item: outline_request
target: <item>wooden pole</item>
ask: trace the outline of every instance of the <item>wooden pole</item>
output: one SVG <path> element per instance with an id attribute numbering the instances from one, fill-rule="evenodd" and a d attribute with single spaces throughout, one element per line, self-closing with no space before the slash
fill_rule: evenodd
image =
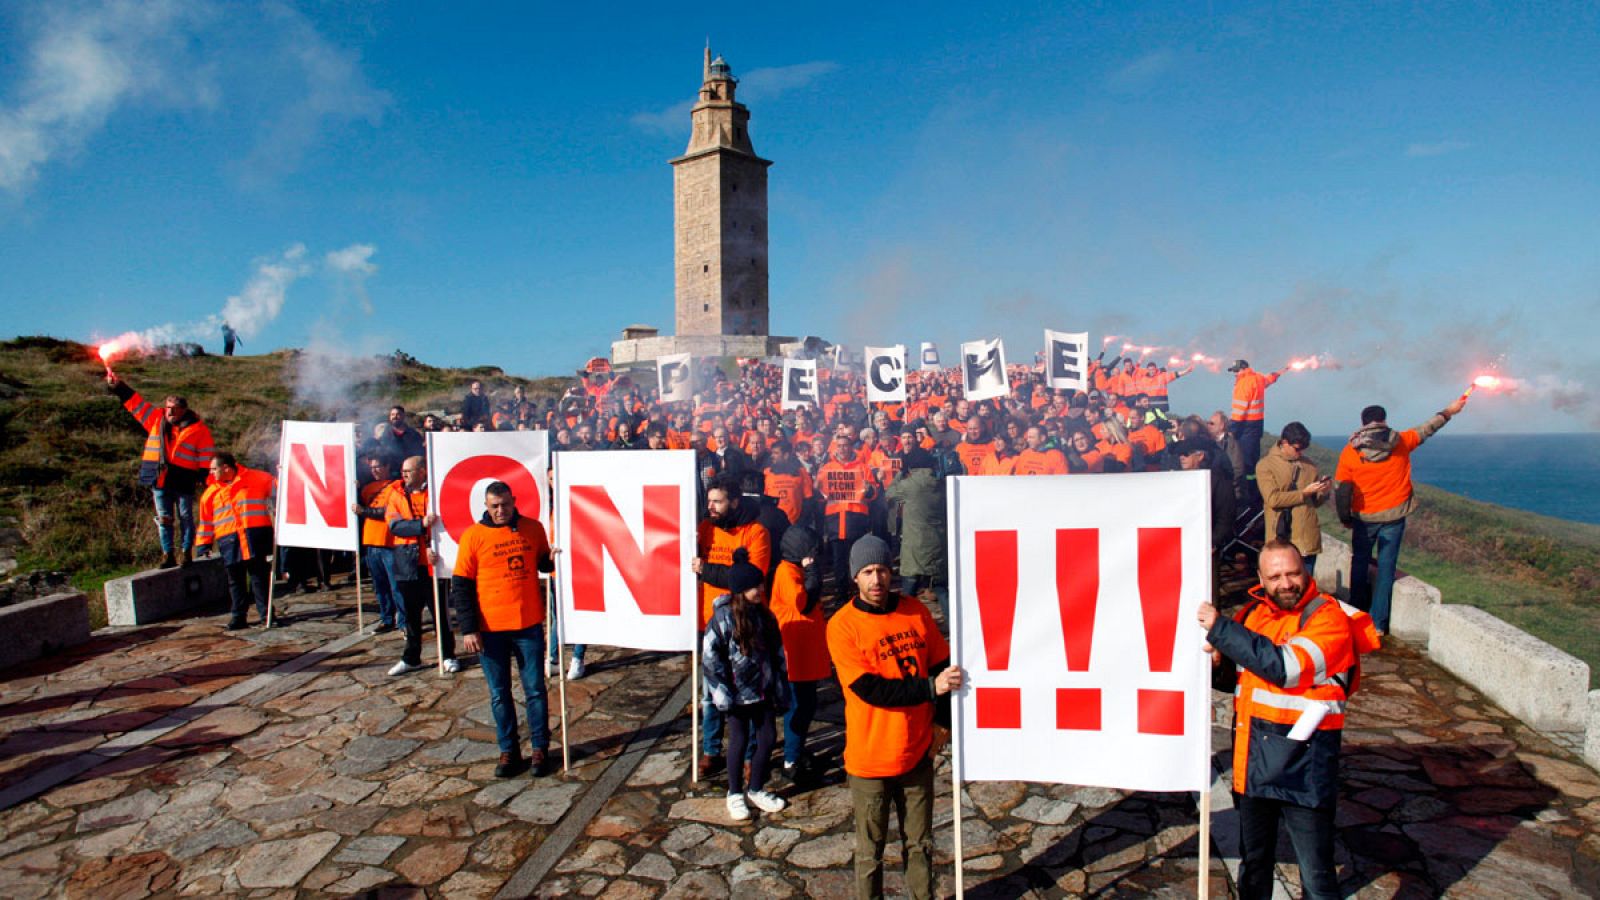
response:
<path id="1" fill-rule="evenodd" d="M 359 544 L 355 556 L 355 569 L 356 600 L 358 619 L 358 633 L 364 632 L 364 621 L 362 580 L 361 576 L 362 568 L 361 563 L 362 553 Z"/>
<path id="2" fill-rule="evenodd" d="M 964 752 L 962 737 L 962 709 L 959 698 L 952 692 L 951 698 L 951 752 L 953 819 L 953 856 L 956 900 L 964 900 L 964 874 L 962 829 L 962 779 Z M 951 638 L 952 664 L 960 665 L 962 661 L 961 620 L 961 596 L 962 585 L 958 549 L 959 534 L 957 529 L 950 529 L 948 536 L 950 567 L 947 590 L 952 594 L 947 609 L 950 620 L 947 624 Z M 953 523 L 960 522 L 957 517 L 961 479 L 957 478 L 947 482 L 947 521 Z"/>
<path id="3" fill-rule="evenodd" d="M 563 774 L 569 773 L 570 767 L 568 729 L 569 725 L 567 700 L 565 688 L 566 684 L 566 656 L 564 634 L 564 618 L 558 618 L 557 623 L 559 696 L 561 723 L 563 766 Z"/>
<path id="4" fill-rule="evenodd" d="M 1211 801 L 1211 791 L 1209 787 L 1201 792 L 1200 798 L 1199 849 L 1199 882 L 1197 892 L 1198 900 L 1208 900 L 1209 886 Z"/>
<path id="5" fill-rule="evenodd" d="M 433 587 L 433 610 L 435 619 L 434 623 L 436 635 L 436 651 L 438 658 L 438 672 L 441 677 L 446 675 L 444 664 L 443 645 L 442 637 L 443 623 L 441 619 L 440 598 L 437 573 L 430 568 L 429 576 Z M 429 548 L 423 547 L 420 552 L 427 553 Z"/>
<path id="6" fill-rule="evenodd" d="M 700 730 L 700 716 L 701 710 L 700 687 L 699 641 L 697 639 L 691 650 L 691 745 L 690 751 L 691 765 L 691 782 L 697 784 L 699 780 Z M 696 597 L 696 603 L 700 598 Z"/>
<path id="7" fill-rule="evenodd" d="M 269 577 L 268 606 L 265 627 L 270 628 L 272 621 L 274 608 L 276 573 L 276 562 L 281 552 L 281 547 L 275 547 L 269 562 Z"/>

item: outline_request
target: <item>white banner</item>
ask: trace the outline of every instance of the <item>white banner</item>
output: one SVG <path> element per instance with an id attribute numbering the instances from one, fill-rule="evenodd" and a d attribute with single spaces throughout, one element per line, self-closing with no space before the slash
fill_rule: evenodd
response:
<path id="1" fill-rule="evenodd" d="M 940 359 L 936 345 L 932 342 L 921 342 L 920 349 L 920 371 L 927 371 L 940 369 Z"/>
<path id="2" fill-rule="evenodd" d="M 691 401 L 693 392 L 693 382 L 692 355 L 688 352 L 658 357 L 658 381 L 660 401 L 664 403 Z"/>
<path id="3" fill-rule="evenodd" d="M 662 651 L 692 651 L 697 640 L 699 599 L 691 563 L 696 551 L 696 479 L 693 450 L 641 452 L 628 451 L 561 452 L 556 454 L 556 515 L 557 577 L 562 641 L 567 644 L 594 644 Z"/>
<path id="4" fill-rule="evenodd" d="M 817 364 L 815 360 L 785 360 L 784 364 L 781 409 L 786 410 L 808 406 L 820 407 L 820 393 L 817 374 Z"/>
<path id="5" fill-rule="evenodd" d="M 275 541 L 284 546 L 356 551 L 360 545 L 360 522 L 350 510 L 357 497 L 354 425 L 346 423 L 320 423 L 284 421 L 282 425 L 275 523 Z"/>
<path id="6" fill-rule="evenodd" d="M 1003 344 L 1000 338 L 967 342 L 961 344 L 962 364 L 964 383 L 964 398 L 973 401 L 1009 396 L 1010 390 L 1006 369 Z"/>
<path id="7" fill-rule="evenodd" d="M 1088 363 L 1087 350 L 1088 332 L 1071 333 L 1059 332 L 1045 329 L 1045 360 L 1047 385 L 1053 389 L 1070 389 L 1080 391 L 1088 391 L 1087 367 Z"/>
<path id="8" fill-rule="evenodd" d="M 1210 786 L 1210 660 L 1196 616 L 1199 605 L 1211 597 L 1209 476 L 1201 471 L 1126 474 L 1051 476 L 1022 479 L 957 477 L 948 492 L 954 659 L 969 675 L 956 707 L 960 776 L 964 780 L 1018 780 L 1155 791 L 1205 791 Z"/>
<path id="9" fill-rule="evenodd" d="M 429 511 L 441 518 L 433 533 L 433 548 L 441 556 L 438 572 L 442 578 L 453 569 L 459 539 L 472 524 L 480 520 L 485 510 L 484 489 L 495 480 L 510 485 L 518 512 L 525 518 L 538 520 L 549 527 L 548 434 L 547 430 L 511 432 L 436 432 L 427 434 Z"/>
<path id="10" fill-rule="evenodd" d="M 864 347 L 867 402 L 903 402 L 907 399 L 906 380 L 905 348 L 902 344 L 891 347 Z"/>

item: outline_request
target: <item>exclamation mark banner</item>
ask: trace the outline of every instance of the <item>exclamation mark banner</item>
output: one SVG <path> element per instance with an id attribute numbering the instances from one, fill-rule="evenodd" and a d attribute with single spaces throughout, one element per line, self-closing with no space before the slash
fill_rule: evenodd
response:
<path id="1" fill-rule="evenodd" d="M 1099 530 L 1082 528 L 1056 530 L 1056 584 L 1067 671 L 1072 672 L 1088 672 L 1090 663 L 1096 611 L 1100 585 Z M 1056 692 L 1056 726 L 1058 730 L 1080 730 L 1097 731 L 1101 729 L 1101 691 L 1097 688 L 1058 688 Z"/>
<path id="2" fill-rule="evenodd" d="M 1175 648 L 1182 583 L 1181 528 L 1139 528 L 1138 533 L 1138 585 L 1149 669 L 1153 673 L 1171 673 Z M 1138 694 L 1138 732 L 1144 734 L 1180 736 L 1184 734 L 1184 691 L 1139 689 Z"/>
<path id="3" fill-rule="evenodd" d="M 1017 531 L 974 531 L 974 561 L 977 601 L 987 668 L 994 673 L 1009 669 L 1018 590 L 1018 562 Z M 975 691 L 976 727 L 980 729 L 1021 729 L 1021 689 L 1016 687 L 977 687 Z"/>

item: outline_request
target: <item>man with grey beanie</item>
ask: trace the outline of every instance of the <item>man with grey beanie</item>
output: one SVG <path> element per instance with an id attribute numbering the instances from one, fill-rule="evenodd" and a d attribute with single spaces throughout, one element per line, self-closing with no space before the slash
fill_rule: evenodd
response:
<path id="1" fill-rule="evenodd" d="M 932 896 L 932 848 L 933 757 L 947 736 L 950 712 L 948 694 L 962 685 L 963 670 L 949 664 L 949 649 L 931 614 L 918 599 L 894 592 L 890 550 L 885 542 L 868 534 L 850 547 L 849 566 L 857 594 L 828 621 L 827 644 L 845 697 L 846 735 L 844 761 L 854 805 L 856 830 L 855 869 L 858 898 L 882 897 L 883 858 L 890 807 L 898 810 L 905 843 L 906 889 L 913 898 Z"/>

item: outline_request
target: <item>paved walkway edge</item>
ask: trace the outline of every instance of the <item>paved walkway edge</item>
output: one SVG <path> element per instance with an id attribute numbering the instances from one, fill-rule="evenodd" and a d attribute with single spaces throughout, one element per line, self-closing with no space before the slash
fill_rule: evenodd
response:
<path id="1" fill-rule="evenodd" d="M 370 637 L 370 633 L 355 632 L 309 651 L 276 667 L 174 711 L 160 719 L 129 731 L 94 748 L 71 760 L 52 766 L 0 791 L 0 811 L 6 810 L 151 742 L 209 713 L 234 704 L 248 696 L 267 691 L 263 699 L 279 696 L 313 677 L 314 673 L 293 677 L 314 665 L 332 657 Z"/>
<path id="2" fill-rule="evenodd" d="M 536 888 L 582 833 L 584 829 L 616 791 L 629 778 L 653 745 L 659 740 L 662 727 L 679 715 L 690 700 L 691 680 L 687 678 L 672 692 L 646 725 L 635 731 L 624 751 L 606 770 L 496 895 L 497 900 L 532 896 Z"/>

